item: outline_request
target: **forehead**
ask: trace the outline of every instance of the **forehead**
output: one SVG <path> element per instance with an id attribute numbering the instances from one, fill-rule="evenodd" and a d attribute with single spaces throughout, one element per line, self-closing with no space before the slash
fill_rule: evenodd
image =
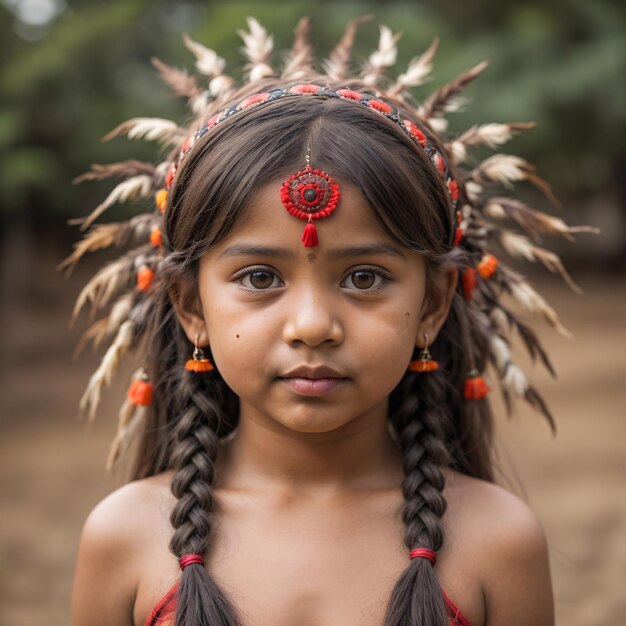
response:
<path id="1" fill-rule="evenodd" d="M 368 203 L 355 187 L 338 179 L 334 179 L 339 185 L 340 196 L 336 208 L 329 216 L 314 220 L 319 242 L 318 247 L 306 248 L 301 240 L 307 221 L 294 216 L 287 211 L 280 198 L 280 190 L 283 179 L 279 177 L 252 192 L 244 208 L 227 236 L 212 252 L 211 256 L 218 255 L 236 242 L 265 246 L 274 245 L 288 248 L 305 258 L 311 253 L 323 257 L 325 251 L 341 246 L 362 244 L 383 243 L 405 253 L 409 252 L 393 240 L 380 225 Z"/>

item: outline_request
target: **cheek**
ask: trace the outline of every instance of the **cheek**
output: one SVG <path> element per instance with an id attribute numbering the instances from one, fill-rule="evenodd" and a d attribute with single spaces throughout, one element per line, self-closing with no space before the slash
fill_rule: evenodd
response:
<path id="1" fill-rule="evenodd" d="M 263 344 L 269 335 L 267 316 L 260 312 L 253 313 L 248 307 L 209 304 L 203 307 L 204 316 L 210 340 L 211 351 L 215 362 L 226 382 L 230 384 L 229 378 L 240 376 L 255 366 L 264 361 L 264 357 L 267 353 L 267 346 Z M 215 301 L 220 301 L 218 296 Z"/>
<path id="2" fill-rule="evenodd" d="M 359 358 L 370 362 L 374 366 L 366 369 L 373 378 L 378 377 L 385 380 L 393 388 L 403 375 L 414 352 L 419 321 L 419 299 L 416 294 L 413 298 L 407 297 L 395 302 L 394 307 L 382 308 L 374 315 L 362 316 L 360 324 L 350 324 L 350 330 L 356 341 L 356 335 L 367 338 L 367 341 L 357 341 L 361 353 Z"/>

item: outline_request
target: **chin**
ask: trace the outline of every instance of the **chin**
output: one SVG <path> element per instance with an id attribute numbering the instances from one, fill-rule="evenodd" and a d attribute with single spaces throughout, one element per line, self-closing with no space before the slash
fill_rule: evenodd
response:
<path id="1" fill-rule="evenodd" d="M 305 434 L 319 434 L 334 431 L 346 425 L 345 418 L 341 419 L 337 416 L 323 416 L 321 411 L 305 411 L 300 415 L 290 415 L 288 419 L 283 420 L 279 419 L 276 420 L 284 427 L 292 431 Z"/>

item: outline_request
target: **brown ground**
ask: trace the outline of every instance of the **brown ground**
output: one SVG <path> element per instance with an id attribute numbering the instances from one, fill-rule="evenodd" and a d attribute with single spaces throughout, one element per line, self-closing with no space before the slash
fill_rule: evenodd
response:
<path id="1" fill-rule="evenodd" d="M 542 519 L 550 542 L 558 624 L 565 626 L 605 626 L 623 623 L 626 612 L 626 495 L 624 480 L 626 473 L 626 384 L 624 316 L 626 309 L 626 290 L 623 279 L 610 281 L 579 277 L 587 297 L 577 297 L 553 279 L 540 289 L 560 313 L 563 323 L 575 334 L 575 339 L 564 339 L 539 320 L 537 326 L 556 367 L 560 380 L 554 381 L 537 366 L 527 370 L 543 392 L 558 422 L 558 438 L 552 438 L 543 419 L 520 404 L 514 419 L 508 420 L 494 392 L 501 463 L 513 483 L 523 482 L 527 500 Z M 90 425 L 77 421 L 77 400 L 98 360 L 90 354 L 75 362 L 69 360 L 76 334 L 68 335 L 66 325 L 70 297 L 75 296 L 81 281 L 73 278 L 68 285 L 48 269 L 37 271 L 41 283 L 36 290 L 23 289 L 20 303 L 20 286 L 10 267 L 5 269 L 5 285 L 11 287 L 11 300 L 4 296 L 2 306 L 3 349 L 0 424 L 0 484 L 3 502 L 0 526 L 2 565 L 0 572 L 0 622 L 12 626 L 68 624 L 71 578 L 80 529 L 88 512 L 102 497 L 121 482 L 121 477 L 106 478 L 103 469 L 108 445 L 115 428 L 115 414 L 123 383 L 105 400 L 96 423 Z"/>

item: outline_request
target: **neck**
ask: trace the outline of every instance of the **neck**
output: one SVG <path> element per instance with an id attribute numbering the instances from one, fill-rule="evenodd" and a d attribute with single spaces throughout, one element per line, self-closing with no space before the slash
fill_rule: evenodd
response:
<path id="1" fill-rule="evenodd" d="M 364 490 L 399 488 L 402 478 L 402 463 L 401 454 L 389 431 L 387 424 L 387 401 L 339 428 L 327 432 L 313 433 L 294 431 L 242 404 L 238 427 L 223 445 L 217 479 L 225 489 L 272 490 L 289 493 L 301 493 L 304 487 L 309 495 L 313 491 L 324 494 Z"/>

